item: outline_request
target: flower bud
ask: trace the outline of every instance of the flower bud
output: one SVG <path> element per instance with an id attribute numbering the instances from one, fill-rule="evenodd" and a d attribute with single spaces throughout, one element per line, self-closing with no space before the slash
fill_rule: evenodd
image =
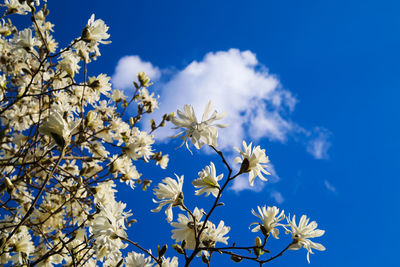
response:
<path id="1" fill-rule="evenodd" d="M 201 258 L 202 262 L 206 264 L 210 264 L 208 263 L 210 262 L 208 257 L 204 254 L 203 254 Z"/>
<path id="2" fill-rule="evenodd" d="M 5 177 L 5 183 L 7 188 L 9 189 L 13 189 L 14 187 L 13 183 L 11 181 L 8 177 Z"/>
<path id="3" fill-rule="evenodd" d="M 150 121 L 152 131 L 153 129 L 154 131 L 157 127 L 155 122 L 152 118 Z"/>
<path id="4" fill-rule="evenodd" d="M 262 243 L 261 239 L 257 236 L 255 240 L 254 246 L 253 251 L 254 249 L 254 255 L 255 253 L 256 257 L 259 257 L 261 254 L 261 249 Z"/>
<path id="5" fill-rule="evenodd" d="M 181 246 L 184 250 L 186 246 L 186 240 L 184 240 L 181 242 Z"/>
<path id="6" fill-rule="evenodd" d="M 241 262 L 242 260 L 243 259 L 239 256 L 233 255 L 231 256 L 231 260 L 237 263 Z"/>
<path id="7" fill-rule="evenodd" d="M 181 246 L 179 244 L 175 244 L 171 247 L 173 247 L 175 251 L 179 254 L 183 254 L 182 255 L 185 253 Z"/>
<path id="8" fill-rule="evenodd" d="M 168 248 L 167 244 L 166 243 L 161 249 L 159 249 L 158 255 L 160 258 L 164 256 Z"/>

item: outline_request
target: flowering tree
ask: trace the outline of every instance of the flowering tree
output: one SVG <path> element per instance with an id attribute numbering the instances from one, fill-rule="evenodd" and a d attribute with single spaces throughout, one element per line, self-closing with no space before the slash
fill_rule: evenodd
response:
<path id="1" fill-rule="evenodd" d="M 199 258 L 209 267 L 214 253 L 225 254 L 235 262 L 246 260 L 257 262 L 261 266 L 278 257 L 288 250 L 307 249 L 307 260 L 312 249 L 325 250 L 323 246 L 310 240 L 325 233 L 317 228 L 317 223 L 302 215 L 298 224 L 294 215 L 290 217 L 276 207 L 259 207 L 251 212 L 260 220 L 251 224 L 251 232 L 260 232 L 253 245 L 241 246 L 228 242 L 230 228 L 222 220 L 217 224 L 212 223 L 214 210 L 222 205 L 221 198 L 228 185 L 240 175 L 248 175 L 252 187 L 256 178 L 266 181 L 268 159 L 263 148 L 243 142 L 243 150 L 235 148 L 240 155 L 233 161 L 241 167 L 236 173 L 217 146 L 218 129 L 227 126 L 215 123 L 225 116 L 213 110 L 210 100 L 200 122 L 196 119 L 193 107 L 188 105 L 174 113 L 164 115 L 158 124 L 152 119 L 149 133 L 139 127 L 143 116 L 158 108 L 157 98 L 148 90 L 152 83 L 145 73 L 140 72 L 133 86 L 132 95 L 126 96 L 125 92 L 112 88 L 109 77 L 104 74 L 89 77 L 86 66 L 100 55 L 99 45 L 110 43 L 106 23 L 92 15 L 80 36 L 74 39 L 67 47 L 59 49 L 51 33 L 54 25 L 45 19 L 49 13 L 46 4 L 41 5 L 39 0 L 5 0 L 0 25 L 0 128 L 0 263 L 18 266 L 51 266 L 59 264 L 74 266 L 95 266 L 101 262 L 105 266 L 178 266 L 178 257 L 181 265 L 188 266 Z M 133 221 L 126 204 L 116 200 L 116 179 L 132 187 L 140 183 L 145 191 L 152 181 L 142 178 L 136 167 L 138 161 L 157 165 L 165 169 L 170 158 L 155 150 L 152 132 L 171 121 L 181 131 L 176 135 L 189 150 L 192 143 L 197 150 L 207 145 L 218 154 L 226 169 L 224 175 L 212 162 L 201 171 L 192 183 L 197 190 L 195 194 L 215 198 L 211 209 L 186 206 L 182 189 L 185 176 L 168 177 L 159 182 L 154 191 L 156 205 L 152 212 L 164 211 L 172 229 L 173 246 L 176 256 L 166 258 L 167 245 L 156 248 L 146 248 L 127 236 L 126 230 Z M 269 237 L 278 238 L 280 229 L 292 234 L 292 241 L 282 250 L 272 254 L 266 245 Z M 32 26 L 22 30 L 16 29 L 11 19 L 15 14 L 31 16 Z M 133 116 L 126 111 L 137 110 Z M 181 211 L 176 218 L 172 212 Z"/>

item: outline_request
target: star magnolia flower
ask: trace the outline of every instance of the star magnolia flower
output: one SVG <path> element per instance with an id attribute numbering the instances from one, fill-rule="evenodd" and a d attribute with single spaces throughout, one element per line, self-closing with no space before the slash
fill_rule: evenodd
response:
<path id="1" fill-rule="evenodd" d="M 82 36 L 85 41 L 93 41 L 105 44 L 111 43 L 111 41 L 104 41 L 102 40 L 107 39 L 111 36 L 107 33 L 109 27 L 105 24 L 103 20 L 99 19 L 95 20 L 95 16 L 93 13 L 91 17 L 88 21 L 87 25 L 83 31 Z"/>
<path id="2" fill-rule="evenodd" d="M 196 244 L 194 227 L 196 224 L 197 232 L 201 230 L 204 222 L 200 221 L 203 215 L 203 209 L 199 209 L 196 207 L 192 213 L 195 218 L 196 223 L 194 223 L 193 218 L 189 212 L 186 218 L 186 216 L 182 214 L 178 214 L 178 222 L 172 222 L 171 226 L 177 228 L 172 230 L 172 238 L 177 242 L 182 242 L 184 239 L 186 242 L 186 248 L 193 250 Z M 202 233 L 199 239 L 202 245 L 206 247 L 214 247 L 217 241 L 226 244 L 229 237 L 224 236 L 230 231 L 230 227 L 225 226 L 223 221 L 220 221 L 217 228 L 212 222 L 208 221 L 207 220 L 207 224 Z"/>
<path id="3" fill-rule="evenodd" d="M 197 149 L 199 149 L 205 144 L 211 145 L 215 147 L 217 146 L 217 137 L 218 135 L 217 128 L 223 128 L 227 125 L 217 124 L 213 125 L 212 123 L 225 117 L 225 113 L 219 114 L 215 110 L 207 120 L 212 107 L 212 103 L 213 102 L 209 101 L 206 107 L 200 123 L 198 122 L 192 105 L 184 105 L 184 111 L 177 110 L 178 118 L 174 117 L 170 120 L 178 127 L 174 127 L 174 129 L 185 128 L 186 130 L 181 132 L 176 135 L 170 138 L 174 138 L 180 136 L 183 141 L 182 146 L 184 143 L 190 152 L 187 142 L 189 138 Z"/>
<path id="4" fill-rule="evenodd" d="M 263 206 L 262 208 L 258 206 L 258 210 L 259 214 L 257 214 L 253 209 L 251 213 L 261 219 L 262 223 L 262 224 L 255 222 L 250 225 L 257 224 L 259 224 L 251 230 L 253 231 L 251 232 L 256 232 L 260 230 L 265 234 L 271 233 L 272 234 L 274 238 L 278 239 L 279 231 L 276 227 L 279 226 L 284 226 L 278 222 L 282 220 L 285 218 L 284 211 L 283 209 L 279 215 L 279 209 L 276 207 L 269 207 Z"/>
<path id="5" fill-rule="evenodd" d="M 152 152 L 152 148 L 151 146 L 154 142 L 153 136 L 146 133 L 146 132 L 138 130 L 132 141 L 127 144 L 126 149 L 126 153 L 131 159 L 136 160 L 142 157 L 146 161 L 144 162 L 148 162 L 150 157 L 155 153 Z"/>
<path id="6" fill-rule="evenodd" d="M 265 170 L 266 165 L 262 165 L 269 162 L 268 156 L 265 155 L 265 150 L 260 148 L 260 145 L 252 149 L 252 142 L 248 146 L 244 140 L 243 145 L 244 150 L 242 151 L 236 147 L 235 148 L 240 154 L 242 158 L 236 157 L 234 161 L 236 163 L 242 163 L 241 170 L 244 166 L 243 172 L 249 172 L 249 180 L 250 186 L 254 186 L 254 181 L 257 176 L 264 181 L 268 180 L 261 174 L 263 173 L 269 175 L 271 174 Z"/>
<path id="7" fill-rule="evenodd" d="M 17 46 L 21 48 L 30 49 L 36 45 L 37 43 L 36 39 L 32 36 L 32 30 L 28 28 L 20 32 L 19 33 L 17 38 L 16 39 L 16 46 Z"/>
<path id="8" fill-rule="evenodd" d="M 128 256 L 125 259 L 125 266 L 130 267 L 149 267 L 153 266 L 153 263 L 151 263 L 151 258 L 150 256 L 146 258 L 144 254 L 133 252 L 129 253 L 128 252 Z"/>
<path id="9" fill-rule="evenodd" d="M 28 231 L 28 228 L 24 226 L 21 226 L 20 231 L 17 236 L 12 239 L 14 243 L 16 254 L 12 257 L 13 263 L 18 264 L 18 265 L 23 263 L 25 257 L 29 257 L 34 252 L 35 248 L 33 243 L 31 240 L 31 236 Z"/>
<path id="10" fill-rule="evenodd" d="M 177 228 L 172 230 L 173 236 L 172 234 L 172 239 L 175 239 L 176 242 L 182 242 L 184 239 L 186 242 L 186 248 L 193 250 L 195 248 L 196 240 L 195 241 L 194 222 L 192 217 L 188 212 L 187 216 L 180 214 L 178 216 L 177 222 L 171 222 L 171 226 Z M 200 221 L 203 215 L 203 209 L 199 209 L 196 207 L 192 213 L 196 220 L 196 225 L 198 230 L 200 230 L 202 226 L 202 222 L 201 224 Z"/>
<path id="11" fill-rule="evenodd" d="M 161 267 L 178 267 L 178 258 L 176 257 L 171 258 L 173 259 L 167 258 L 163 258 L 163 261 Z"/>
<path id="12" fill-rule="evenodd" d="M 171 179 L 173 178 L 168 177 L 162 180 L 162 183 L 159 183 L 157 188 L 154 189 L 154 193 L 160 201 L 153 200 L 154 203 L 159 203 L 159 205 L 156 209 L 150 210 L 153 212 L 159 212 L 165 205 L 169 204 L 165 212 L 167 216 L 167 221 L 170 222 L 172 221 L 173 217 L 172 207 L 180 206 L 183 202 L 183 196 L 182 189 L 184 177 L 183 175 L 180 177 L 175 174 L 177 180 Z"/>
<path id="13" fill-rule="evenodd" d="M 73 76 L 79 71 L 80 67 L 78 64 L 79 62 L 80 61 L 78 56 L 72 52 L 68 51 L 67 51 L 61 55 L 61 59 L 62 58 L 58 63 L 57 68 L 62 71 L 63 71 L 71 77 L 75 77 Z"/>
<path id="14" fill-rule="evenodd" d="M 39 132 L 46 135 L 53 137 L 55 141 L 59 146 L 63 147 L 69 143 L 71 134 L 76 128 L 79 124 L 79 121 L 72 123 L 68 123 L 61 115 L 58 111 L 53 111 L 47 119 L 39 128 Z"/>
<path id="15" fill-rule="evenodd" d="M 287 220 L 292 230 L 287 229 L 287 231 L 291 232 L 294 243 L 289 249 L 292 250 L 297 250 L 303 247 L 307 250 L 307 260 L 310 264 L 309 256 L 310 252 L 313 255 L 312 248 L 322 251 L 326 248 L 321 244 L 312 242 L 309 238 L 313 238 L 322 236 L 325 232 L 324 230 L 316 229 L 318 225 L 314 220 L 309 224 L 309 219 L 306 215 L 302 215 L 298 226 L 295 221 L 295 214 L 291 220 L 288 216 Z"/>
<path id="16" fill-rule="evenodd" d="M 228 244 L 227 240 L 230 238 L 223 235 L 225 235 L 230 231 L 230 227 L 224 225 L 224 221 L 221 220 L 217 227 L 212 223 L 208 221 L 207 223 L 207 227 L 205 229 L 205 235 L 201 240 L 203 245 L 207 247 L 214 247 L 216 242 L 220 242 L 226 244 Z"/>
<path id="17" fill-rule="evenodd" d="M 4 6 L 8 7 L 7 12 L 8 14 L 12 14 L 16 13 L 22 15 L 26 15 L 27 13 L 30 9 L 24 0 L 24 3 L 22 4 L 17 0 L 5 0 L 4 2 Z"/>
<path id="18" fill-rule="evenodd" d="M 211 192 L 216 198 L 218 194 L 220 186 L 219 187 L 218 181 L 222 179 L 223 177 L 223 173 L 216 177 L 216 172 L 215 165 L 211 161 L 210 166 L 206 166 L 206 168 L 202 171 L 198 173 L 199 177 L 199 178 L 193 181 L 192 184 L 197 188 L 201 188 L 195 192 L 196 195 L 200 195 L 206 192 L 206 196 L 208 196 Z"/>

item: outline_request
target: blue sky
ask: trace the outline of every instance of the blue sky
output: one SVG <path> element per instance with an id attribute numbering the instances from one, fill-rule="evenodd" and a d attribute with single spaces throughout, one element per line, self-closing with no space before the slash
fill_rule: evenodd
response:
<path id="1" fill-rule="evenodd" d="M 326 235 L 314 241 L 324 244 L 328 250 L 311 255 L 311 265 L 306 262 L 306 250 L 291 251 L 273 262 L 271 266 L 395 266 L 397 261 L 396 253 L 400 247 L 397 241 L 399 214 L 399 131 L 398 100 L 400 96 L 399 68 L 400 26 L 398 1 L 206 1 L 49 1 L 50 19 L 55 25 L 55 35 L 62 47 L 78 36 L 92 13 L 106 22 L 110 29 L 112 44 L 101 46 L 102 57 L 89 66 L 89 74 L 108 73 L 122 89 L 125 78 L 147 67 L 155 80 L 154 90 L 161 95 L 160 111 L 173 111 L 183 106 L 181 102 L 192 100 L 201 113 L 206 101 L 212 97 L 218 110 L 223 111 L 222 106 L 233 114 L 228 120 L 233 130 L 221 134 L 221 145 L 227 155 L 231 154 L 231 142 L 239 146 L 241 137 L 265 148 L 273 164 L 275 176 L 255 191 L 244 189 L 239 183 L 222 198 L 226 206 L 217 210 L 212 221 L 216 223 L 222 218 L 232 228 L 229 241 L 244 244 L 252 243 L 256 235 L 248 230 L 248 225 L 256 219 L 250 212 L 259 205 L 275 205 L 292 214 L 305 214 L 318 222 L 320 228 L 326 230 Z M 163 178 L 174 173 L 185 174 L 185 201 L 188 207 L 198 206 L 208 209 L 211 200 L 203 197 L 193 197 L 191 182 L 211 159 L 217 164 L 217 170 L 224 170 L 217 157 L 204 152 L 195 152 L 193 157 L 186 149 L 175 150 L 178 142 L 165 143 L 164 132 L 160 137 L 159 147 L 170 154 L 170 166 L 166 171 L 151 167 L 142 167 L 142 173 L 154 181 L 153 187 Z M 171 228 L 164 219 L 164 213 L 150 214 L 152 194 L 120 185 L 121 199 L 125 201 L 140 221 L 130 228 L 129 236 L 149 248 L 156 243 L 169 242 Z M 289 238 L 282 235 L 281 241 L 271 240 L 271 250 L 277 252 L 289 242 Z M 131 72 L 121 74 L 116 68 L 124 56 Z M 214 267 L 226 262 L 228 266 L 235 264 L 226 257 L 217 257 Z M 245 262 L 238 266 L 253 266 Z"/>

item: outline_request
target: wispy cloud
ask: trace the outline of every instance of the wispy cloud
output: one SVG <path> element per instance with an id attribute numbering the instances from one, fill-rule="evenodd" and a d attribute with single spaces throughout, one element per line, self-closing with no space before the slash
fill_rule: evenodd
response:
<path id="1" fill-rule="evenodd" d="M 276 191 L 272 191 L 270 194 L 270 197 L 278 204 L 282 204 L 284 202 L 284 198 L 280 192 Z"/>
<path id="2" fill-rule="evenodd" d="M 267 168 L 268 172 L 272 175 L 265 175 L 265 176 L 268 180 L 268 182 L 261 181 L 258 177 L 256 179 L 253 187 L 249 185 L 248 175 L 244 174 L 234 179 L 232 185 L 229 189 L 234 191 L 237 193 L 241 191 L 248 190 L 256 192 L 259 192 L 263 190 L 265 186 L 269 185 L 273 183 L 277 183 L 280 179 L 276 172 L 273 164 L 269 163 Z"/>
<path id="3" fill-rule="evenodd" d="M 310 140 L 307 145 L 307 152 L 308 152 L 317 159 L 327 159 L 329 158 L 328 151 L 329 147 L 330 148 L 331 144 L 329 140 L 331 133 L 326 129 L 320 127 L 316 127 L 313 132 Z"/>
<path id="4" fill-rule="evenodd" d="M 334 193 L 336 193 L 336 187 L 335 187 L 330 183 L 326 180 L 324 180 L 324 184 L 327 189 L 328 190 Z"/>

